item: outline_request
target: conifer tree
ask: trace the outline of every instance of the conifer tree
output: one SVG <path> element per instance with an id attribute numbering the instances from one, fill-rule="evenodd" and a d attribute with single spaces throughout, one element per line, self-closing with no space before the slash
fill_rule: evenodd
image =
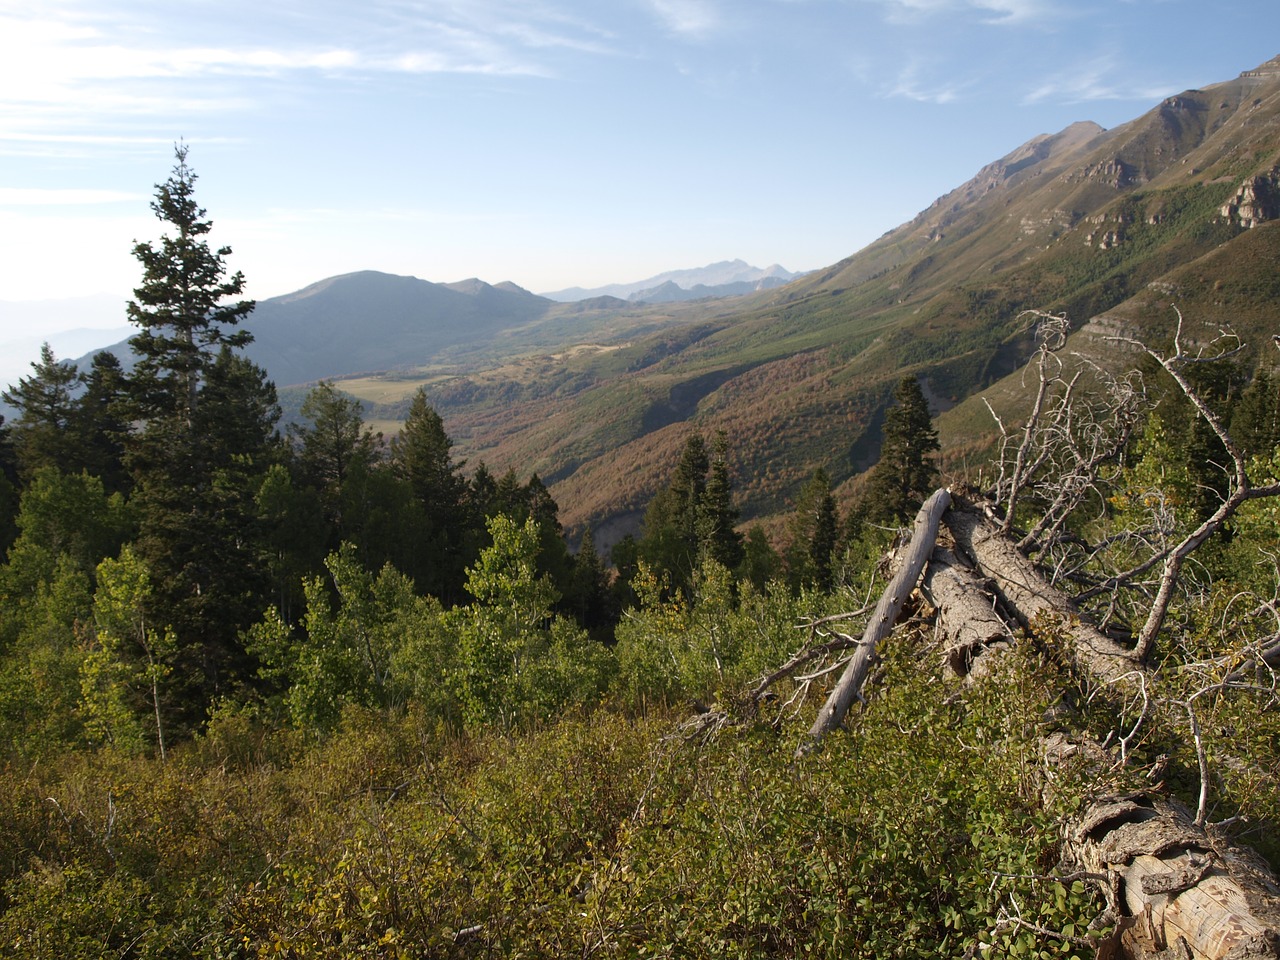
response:
<path id="1" fill-rule="evenodd" d="M 579 550 L 573 558 L 573 572 L 571 582 L 562 599 L 563 609 L 574 616 L 579 624 L 588 630 L 594 638 L 604 640 L 612 640 L 612 627 L 616 624 L 617 616 L 610 590 L 610 579 L 603 560 L 596 549 L 592 532 L 589 525 L 584 531 Z"/>
<path id="2" fill-rule="evenodd" d="M 449 600 L 460 599 L 465 567 L 474 558 L 467 556 L 466 480 L 459 474 L 463 464 L 455 463 L 451 456 L 452 442 L 445 431 L 442 418 L 428 402 L 421 387 L 413 397 L 408 414 L 399 434 L 391 441 L 391 468 L 409 490 L 413 503 L 417 529 L 412 532 L 412 560 L 404 571 L 413 578 L 418 588 L 434 596 Z"/>
<path id="3" fill-rule="evenodd" d="M 697 547 L 697 519 L 706 488 L 706 481 L 710 463 L 704 438 L 695 432 L 687 440 L 670 487 L 671 514 L 670 521 L 686 547 Z"/>
<path id="4" fill-rule="evenodd" d="M 732 493 L 727 461 L 727 436 L 722 431 L 717 435 L 713 448 L 713 455 L 699 507 L 697 521 L 701 554 L 734 571 L 742 561 L 744 554 L 742 537 L 735 528 L 740 512 L 732 505 Z"/>
<path id="5" fill-rule="evenodd" d="M 237 300 L 245 286 L 242 274 L 225 275 L 229 246 L 213 250 L 207 240 L 212 224 L 194 198 L 195 175 L 187 165 L 187 147 L 178 145 L 171 178 L 157 187 L 152 209 L 168 230 L 159 243 L 137 242 L 133 251 L 143 268 L 143 279 L 127 309 L 130 319 L 142 328 L 129 342 L 139 360 L 126 380 L 133 431 L 126 441 L 126 461 L 134 480 L 140 527 L 135 549 L 153 578 L 152 620 L 173 625 L 176 641 L 174 683 L 192 721 L 204 714 L 204 704 L 247 675 L 251 666 L 238 636 L 260 611 L 266 580 L 256 527 L 254 498 L 274 449 L 271 441 L 277 412 L 273 388 L 259 369 L 232 352 L 252 339 L 246 331 L 230 331 L 253 309 L 253 301 Z"/>
<path id="6" fill-rule="evenodd" d="M 637 542 L 637 555 L 653 570 L 669 574 L 671 589 L 687 592 L 692 584 L 694 572 L 703 559 L 712 559 L 733 571 L 744 557 L 742 536 L 734 528 L 739 514 L 732 504 L 732 492 L 726 457 L 727 443 L 723 433 L 716 438 L 713 456 L 709 455 L 705 439 L 698 433 L 689 435 L 670 484 L 654 497 L 645 513 L 643 537 Z"/>
<path id="7" fill-rule="evenodd" d="M 472 475 L 466 489 L 465 498 L 469 516 L 469 524 L 479 523 L 482 527 L 485 518 L 490 516 L 497 490 L 498 481 L 485 463 L 480 461 Z"/>
<path id="8" fill-rule="evenodd" d="M 833 555 L 838 537 L 838 522 L 834 498 L 830 491 L 830 483 L 826 471 L 819 466 L 801 491 L 791 522 L 791 542 L 786 553 L 789 578 L 792 588 L 812 587 L 829 592 L 833 584 Z"/>
<path id="9" fill-rule="evenodd" d="M 5 402 L 19 411 L 19 416 L 12 426 L 11 435 L 22 474 L 27 477 L 44 467 L 54 467 L 64 472 L 75 472 L 76 446 L 69 428 L 76 409 L 75 395 L 83 380 L 73 364 L 57 360 L 48 342 L 42 344 L 39 361 L 32 362 L 32 374 L 20 379 L 17 385 L 0 394 Z"/>
<path id="10" fill-rule="evenodd" d="M 638 558 L 655 571 L 669 573 L 671 589 L 688 592 L 698 560 L 699 545 L 698 514 L 705 490 L 709 462 L 703 437 L 695 432 L 688 437 L 671 482 L 654 497 L 647 508 L 643 522 L 643 535 L 637 543 Z"/>
<path id="11" fill-rule="evenodd" d="M 770 543 L 763 526 L 757 523 L 748 529 L 743 545 L 744 557 L 739 569 L 743 579 L 750 581 L 755 588 L 762 593 L 767 589 L 770 582 L 779 577 L 782 570 L 782 559 Z"/>
<path id="12" fill-rule="evenodd" d="M 1232 413 L 1230 432 L 1246 456 L 1264 456 L 1273 451 L 1280 442 L 1280 380 L 1275 378 L 1264 368 L 1259 371 L 1242 393 Z"/>
<path id="13" fill-rule="evenodd" d="M 900 523 L 910 518 L 932 491 L 939 470 L 928 456 L 939 449 L 938 434 L 932 424 L 926 400 L 915 376 L 907 375 L 900 380 L 894 392 L 894 404 L 886 413 L 880 459 L 874 468 L 862 502 L 861 512 L 866 519 L 879 523 Z"/>
<path id="14" fill-rule="evenodd" d="M 71 438 L 83 469 L 100 478 L 108 492 L 128 492 L 132 485 L 125 463 L 125 440 L 129 432 L 126 378 L 119 359 L 110 351 L 101 351 L 92 358 L 90 370 L 84 377 L 85 388 L 76 405 L 70 425 Z"/>
<path id="15" fill-rule="evenodd" d="M 465 464 L 454 462 L 451 456 L 452 442 L 445 431 L 442 418 L 428 402 L 424 390 L 420 387 L 412 399 L 408 413 L 400 432 L 391 442 L 391 461 L 398 474 L 409 483 L 416 498 L 440 512 L 441 522 L 451 522 L 455 519 L 453 514 L 462 502 L 466 484 L 459 472 Z"/>
<path id="16" fill-rule="evenodd" d="M 128 318 L 143 329 L 129 341 L 138 359 L 130 381 L 140 416 L 149 421 L 172 421 L 192 429 L 202 375 L 215 358 L 219 346 L 241 347 L 253 339 L 247 331 L 228 332 L 251 312 L 255 304 L 250 300 L 223 301 L 242 294 L 245 281 L 240 271 L 227 278 L 225 258 L 232 253 L 230 246 L 212 250 L 206 238 L 213 225 L 194 198 L 196 176 L 187 164 L 188 147 L 179 144 L 175 149 L 176 164 L 168 181 L 157 185 L 151 208 L 157 218 L 177 231 L 162 238 L 158 246 L 145 242 L 135 243 L 133 252 L 144 268 L 143 278 L 127 308 Z"/>
<path id="17" fill-rule="evenodd" d="M 301 415 L 311 422 L 309 426 L 291 425 L 289 432 L 296 445 L 298 460 L 304 480 L 318 490 L 327 518 L 335 529 L 335 543 L 349 538 L 348 518 L 344 517 L 344 504 L 349 483 L 361 473 L 368 470 L 378 459 L 381 436 L 365 426 L 361 402 L 342 394 L 329 382 L 323 381 L 308 392 L 301 408 Z"/>
<path id="18" fill-rule="evenodd" d="M 4 417 L 0 415 L 0 554 L 7 550 L 17 533 L 15 519 L 17 514 L 19 493 L 18 487 L 17 460 L 13 447 L 10 428 L 5 422 Z"/>

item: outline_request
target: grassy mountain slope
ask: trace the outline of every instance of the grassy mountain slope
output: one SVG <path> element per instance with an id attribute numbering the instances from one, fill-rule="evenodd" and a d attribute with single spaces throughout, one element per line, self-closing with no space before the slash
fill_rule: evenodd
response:
<path id="1" fill-rule="evenodd" d="M 1029 308 L 1067 311 L 1077 323 L 1120 309 L 1135 322 L 1168 323 L 1169 312 L 1138 307 L 1146 291 L 1186 291 L 1186 310 L 1210 303 L 1218 271 L 1229 288 L 1232 317 L 1248 338 L 1275 321 L 1273 227 L 1248 225 L 1280 215 L 1280 63 L 1259 73 L 1168 99 L 1142 117 L 1108 132 L 1088 123 L 1030 142 L 851 258 L 781 288 L 709 307 L 698 317 L 674 315 L 658 334 L 633 337 L 619 348 L 548 357 L 538 378 L 524 382 L 500 370 L 445 379 L 431 390 L 463 452 L 498 469 L 536 470 L 550 481 L 570 525 L 632 519 L 669 471 L 689 430 L 727 432 L 745 516 L 779 510 L 813 468 L 822 464 L 839 483 L 874 461 L 880 421 L 892 386 L 905 371 L 920 375 L 937 409 L 945 409 L 1019 369 L 1031 349 L 1020 312 Z"/>

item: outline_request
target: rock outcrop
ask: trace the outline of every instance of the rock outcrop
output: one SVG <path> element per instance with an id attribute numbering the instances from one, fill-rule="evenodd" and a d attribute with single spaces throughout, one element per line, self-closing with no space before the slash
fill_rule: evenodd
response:
<path id="1" fill-rule="evenodd" d="M 1219 211 L 1223 218 L 1237 223 L 1244 228 L 1251 228 L 1261 223 L 1280 217 L 1280 168 L 1274 168 L 1270 173 L 1246 178 L 1232 198 Z"/>

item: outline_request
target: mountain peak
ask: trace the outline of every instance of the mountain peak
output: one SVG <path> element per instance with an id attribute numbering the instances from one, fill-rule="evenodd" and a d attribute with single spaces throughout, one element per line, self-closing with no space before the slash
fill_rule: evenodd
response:
<path id="1" fill-rule="evenodd" d="M 447 288 L 459 293 L 470 295 L 476 295 L 492 288 L 490 284 L 473 277 L 459 281 L 442 284 Z"/>
<path id="2" fill-rule="evenodd" d="M 272 298 L 273 300 L 286 303 L 302 300 L 322 294 L 335 288 L 352 287 L 359 289 L 373 287 L 382 288 L 389 284 L 425 284 L 432 286 L 429 281 L 425 281 L 418 278 L 393 274 L 372 270 L 362 270 L 329 277 L 311 284 L 295 292 Z"/>

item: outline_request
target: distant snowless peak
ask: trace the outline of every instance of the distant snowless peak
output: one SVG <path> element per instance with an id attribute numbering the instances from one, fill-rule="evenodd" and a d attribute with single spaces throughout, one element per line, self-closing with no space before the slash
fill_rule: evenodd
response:
<path id="1" fill-rule="evenodd" d="M 638 292 L 652 289 L 670 283 L 687 290 L 697 286 L 714 287 L 738 283 L 750 283 L 769 278 L 789 280 L 801 275 L 789 271 L 775 263 L 765 268 L 756 267 L 740 259 L 721 261 L 701 267 L 668 271 L 643 280 L 611 284 L 595 288 L 576 287 L 539 294 L 550 299 L 565 302 L 581 300 L 601 296 L 611 296 L 625 299 Z"/>

